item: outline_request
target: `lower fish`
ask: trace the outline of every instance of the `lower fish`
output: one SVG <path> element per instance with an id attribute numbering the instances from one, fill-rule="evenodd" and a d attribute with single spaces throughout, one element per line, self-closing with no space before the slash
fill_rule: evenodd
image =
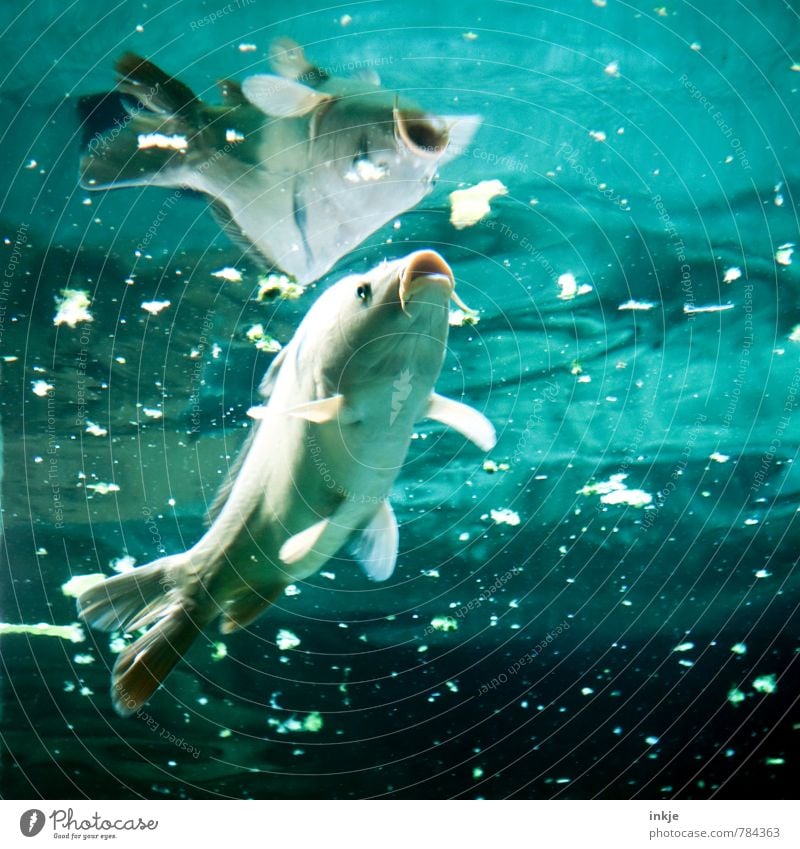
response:
<path id="1" fill-rule="evenodd" d="M 417 421 L 428 417 L 454 428 L 486 452 L 496 444 L 495 428 L 480 411 L 434 392 L 446 351 L 450 300 L 458 302 L 452 270 L 438 252 L 422 250 L 364 273 L 347 276 L 324 292 L 308 312 L 291 341 L 274 360 L 259 388 L 264 401 L 249 411 L 255 425 L 210 510 L 208 531 L 192 548 L 110 578 L 83 593 L 77 601 L 83 621 L 100 631 L 144 632 L 118 656 L 112 672 L 111 700 L 120 716 L 135 713 L 150 697 L 201 632 L 217 619 L 225 635 L 250 624 L 292 584 L 313 576 L 348 543 L 370 580 L 383 581 L 393 575 L 398 553 L 398 524 L 388 498 L 405 459 Z"/>

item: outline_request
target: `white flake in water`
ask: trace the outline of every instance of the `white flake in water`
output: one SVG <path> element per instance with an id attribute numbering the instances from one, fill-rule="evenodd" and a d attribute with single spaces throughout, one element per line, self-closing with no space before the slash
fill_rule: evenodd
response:
<path id="1" fill-rule="evenodd" d="M 726 462 L 731 458 L 727 455 L 714 451 L 710 456 L 709 454 L 709 459 L 713 461 L 721 464 Z"/>
<path id="2" fill-rule="evenodd" d="M 615 77 L 620 77 L 619 68 L 619 62 L 615 60 L 607 64 L 603 71 L 610 76 Z"/>
<path id="3" fill-rule="evenodd" d="M 99 495 L 106 495 L 110 493 L 120 491 L 120 487 L 116 484 L 103 482 L 99 482 L 95 484 L 87 484 L 85 488 L 91 490 Z"/>
<path id="4" fill-rule="evenodd" d="M 652 502 L 652 496 L 648 493 L 640 489 L 630 489 L 625 489 L 611 492 L 601 496 L 601 502 L 610 505 L 625 505 L 637 508 L 642 508 L 648 505 Z"/>
<path id="5" fill-rule="evenodd" d="M 276 353 L 280 351 L 282 346 L 277 340 L 265 332 L 263 325 L 259 323 L 250 327 L 246 333 L 247 339 L 254 343 L 257 349 L 271 353 Z"/>
<path id="6" fill-rule="evenodd" d="M 700 306 L 695 306 L 691 304 L 685 304 L 683 310 L 684 314 L 689 315 L 705 313 L 713 313 L 727 311 L 733 309 L 733 304 L 727 304 L 708 305 Z"/>
<path id="7" fill-rule="evenodd" d="M 685 652 L 694 649 L 695 645 L 693 642 L 688 642 L 688 641 L 680 644 L 676 646 L 673 650 L 673 652 Z"/>
<path id="8" fill-rule="evenodd" d="M 654 308 L 655 306 L 654 302 L 640 301 L 631 299 L 617 307 L 619 311 L 623 311 L 627 310 L 634 311 L 648 311 Z"/>
<path id="9" fill-rule="evenodd" d="M 137 559 L 127 554 L 111 560 L 109 566 L 117 573 L 122 574 L 131 571 L 135 566 Z"/>
<path id="10" fill-rule="evenodd" d="M 727 700 L 732 704 L 736 705 L 742 702 L 746 699 L 746 694 L 738 688 L 734 687 L 728 691 L 727 696 Z"/>
<path id="11" fill-rule="evenodd" d="M 276 644 L 279 650 L 284 651 L 295 648 L 300 645 L 301 641 L 294 633 L 286 629 L 280 629 L 276 637 Z"/>
<path id="12" fill-rule="evenodd" d="M 111 639 L 109 643 L 109 649 L 112 654 L 118 654 L 124 651 L 127 646 L 127 643 L 125 639 L 121 637 L 116 637 Z"/>
<path id="13" fill-rule="evenodd" d="M 734 282 L 742 277 L 742 272 L 740 268 L 736 267 L 732 267 L 725 270 L 723 278 L 723 282 L 727 284 Z"/>
<path id="14" fill-rule="evenodd" d="M 593 689 L 589 687 L 583 687 L 581 690 L 581 695 L 586 696 L 590 695 L 594 693 Z"/>
<path id="15" fill-rule="evenodd" d="M 90 654 L 76 654 L 73 658 L 73 662 L 78 665 L 89 665 L 95 662 L 94 656 Z"/>
<path id="16" fill-rule="evenodd" d="M 61 586 L 62 593 L 68 597 L 75 598 L 79 597 L 82 593 L 101 583 L 107 577 L 102 573 L 91 573 L 84 575 L 75 575 Z"/>
<path id="17" fill-rule="evenodd" d="M 570 300 L 578 296 L 590 293 L 593 287 L 588 284 L 584 284 L 578 285 L 577 281 L 573 274 L 566 273 L 559 276 L 557 283 L 560 289 L 559 299 L 564 300 Z"/>
<path id="18" fill-rule="evenodd" d="M 659 741 L 659 737 L 651 735 L 646 738 L 645 737 L 645 741 L 648 745 L 652 746 L 656 745 Z"/>
<path id="19" fill-rule="evenodd" d="M 762 568 L 755 572 L 755 578 L 762 579 L 770 577 L 773 574 L 767 570 Z"/>
<path id="20" fill-rule="evenodd" d="M 595 141 L 600 142 L 605 142 L 607 138 L 606 132 L 602 131 L 590 130 L 589 134 Z"/>
<path id="21" fill-rule="evenodd" d="M 141 308 L 152 315 L 156 315 L 171 305 L 169 300 L 158 301 L 160 300 L 154 300 L 152 301 L 142 302 Z"/>
<path id="22" fill-rule="evenodd" d="M 53 321 L 54 325 L 59 326 L 63 324 L 74 328 L 79 322 L 92 322 L 93 318 L 88 309 L 91 303 L 88 293 L 84 290 L 66 288 L 61 290 L 60 295 L 56 296 L 56 311 Z"/>
<path id="23" fill-rule="evenodd" d="M 297 596 L 301 594 L 301 590 L 294 584 L 290 584 L 285 588 L 284 593 L 287 597 L 293 597 Z"/>
<path id="24" fill-rule="evenodd" d="M 143 414 L 149 418 L 158 419 L 162 418 L 163 413 L 160 409 L 150 408 L 144 407 L 142 410 Z"/>
<path id="25" fill-rule="evenodd" d="M 480 320 L 479 314 L 475 312 L 466 312 L 461 309 L 451 310 L 449 314 L 449 325 L 453 327 L 470 326 L 474 326 L 478 324 Z"/>
<path id="26" fill-rule="evenodd" d="M 242 278 L 242 274 L 236 269 L 232 267 L 225 267 L 217 271 L 211 273 L 211 276 L 231 282 L 241 282 Z"/>
<path id="27" fill-rule="evenodd" d="M 785 266 L 791 265 L 794 248 L 794 243 L 785 243 L 778 248 L 775 254 L 775 259 L 778 264 Z"/>
<path id="28" fill-rule="evenodd" d="M 752 683 L 753 689 L 760 693 L 769 694 L 774 693 L 777 689 L 776 675 L 773 674 L 758 676 Z"/>
<path id="29" fill-rule="evenodd" d="M 139 134 L 137 138 L 137 145 L 140 150 L 154 148 L 172 150 L 180 152 L 185 152 L 188 146 L 187 136 L 176 134 L 168 136 L 161 133 L 149 133 L 147 134 Z"/>
<path id="30" fill-rule="evenodd" d="M 103 437 L 107 435 L 108 431 L 102 427 L 98 424 L 91 421 L 87 421 L 86 432 L 91 435 L 98 437 Z"/>
<path id="31" fill-rule="evenodd" d="M 457 230 L 472 226 L 491 212 L 490 201 L 494 197 L 508 194 L 508 188 L 499 180 L 482 181 L 469 188 L 455 191 L 450 194 L 451 215 L 450 222 Z"/>
<path id="32" fill-rule="evenodd" d="M 747 651 L 747 647 L 745 643 L 741 642 L 734 644 L 731 648 L 731 652 L 738 655 L 744 655 Z"/>
<path id="33" fill-rule="evenodd" d="M 257 50 L 257 45 L 250 43 L 240 43 L 238 46 L 238 50 L 243 53 L 248 52 L 253 52 Z"/>
<path id="34" fill-rule="evenodd" d="M 4 623 L 0 621 L 0 636 L 7 634 L 24 634 L 34 636 L 49 636 L 64 639 L 74 643 L 85 641 L 85 635 L 81 626 L 77 624 L 66 626 L 61 626 L 44 623 L 39 623 L 32 625 Z"/>
<path id="35" fill-rule="evenodd" d="M 31 381 L 33 393 L 39 397 L 45 397 L 50 391 L 54 389 L 53 385 L 44 380 Z"/>
<path id="36" fill-rule="evenodd" d="M 243 142 L 245 140 L 245 136 L 241 133 L 234 129 L 227 129 L 225 134 L 226 142 L 230 144 L 235 144 Z"/>
<path id="37" fill-rule="evenodd" d="M 794 327 L 790 333 L 788 338 L 790 342 L 800 343 L 800 323 Z"/>
<path id="38" fill-rule="evenodd" d="M 459 535 L 458 540 L 461 542 L 465 542 L 469 540 L 471 535 L 467 532 L 463 532 Z"/>
<path id="39" fill-rule="evenodd" d="M 448 632 L 458 630 L 458 622 L 452 616 L 436 616 L 431 621 L 431 626 L 435 631 Z"/>
<path id="40" fill-rule="evenodd" d="M 503 508 L 501 509 L 492 509 L 490 512 L 491 519 L 497 524 L 503 524 L 515 527 L 521 524 L 521 520 L 518 513 L 508 508 Z"/>

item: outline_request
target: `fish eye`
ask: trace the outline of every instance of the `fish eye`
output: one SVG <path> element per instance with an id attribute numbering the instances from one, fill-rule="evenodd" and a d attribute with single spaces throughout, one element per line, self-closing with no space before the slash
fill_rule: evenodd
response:
<path id="1" fill-rule="evenodd" d="M 357 298 L 365 304 L 369 303 L 372 297 L 372 289 L 371 284 L 365 283 L 358 286 L 356 292 Z"/>

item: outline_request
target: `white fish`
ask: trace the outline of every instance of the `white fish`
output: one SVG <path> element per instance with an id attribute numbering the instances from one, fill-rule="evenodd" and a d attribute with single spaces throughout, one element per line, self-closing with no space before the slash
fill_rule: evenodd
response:
<path id="1" fill-rule="evenodd" d="M 221 632 L 228 633 L 251 623 L 290 585 L 312 576 L 352 538 L 358 539 L 355 556 L 372 580 L 386 580 L 394 571 L 398 548 L 398 525 L 387 498 L 406 456 L 416 421 L 428 417 L 452 426 L 486 452 L 496 444 L 494 427 L 479 411 L 436 394 L 433 389 L 442 367 L 448 333 L 449 300 L 457 300 L 451 269 L 438 253 L 425 250 L 341 280 L 319 296 L 290 342 L 275 359 L 260 387 L 265 402 L 249 411 L 256 424 L 209 513 L 213 524 L 190 550 L 110 578 L 79 596 L 79 613 L 88 624 L 102 630 L 148 631 L 120 654 L 112 674 L 112 699 L 120 715 L 134 713 L 151 695 L 202 629 L 221 616 Z"/>
<path id="2" fill-rule="evenodd" d="M 281 75 L 257 74 L 240 83 L 222 81 L 223 106 L 207 105 L 192 90 L 145 59 L 128 52 L 115 63 L 120 79 L 116 93 L 82 98 L 81 108 L 89 142 L 81 163 L 82 187 L 93 190 L 142 185 L 181 187 L 205 193 L 213 199 L 212 209 L 230 237 L 246 249 L 254 248 L 271 266 L 280 268 L 302 284 L 312 283 L 380 226 L 418 203 L 431 189 L 438 167 L 465 149 L 481 120 L 473 116 L 436 117 L 380 88 L 374 80 L 336 79 L 307 62 L 300 46 L 285 38 L 274 46 L 273 65 Z M 120 112 L 110 128 L 110 110 Z"/>

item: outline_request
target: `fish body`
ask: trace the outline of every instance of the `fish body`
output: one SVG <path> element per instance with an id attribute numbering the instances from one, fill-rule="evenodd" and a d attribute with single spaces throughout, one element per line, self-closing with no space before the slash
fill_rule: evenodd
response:
<path id="1" fill-rule="evenodd" d="M 320 295 L 291 340 L 274 361 L 260 387 L 264 402 L 249 411 L 256 423 L 210 513 L 211 524 L 204 536 L 189 550 L 106 580 L 79 597 L 79 613 L 90 625 L 106 630 L 147 631 L 120 655 L 112 673 L 112 699 L 123 716 L 138 710 L 203 628 L 219 618 L 223 634 L 250 624 L 291 584 L 311 577 L 348 542 L 356 542 L 354 555 L 372 580 L 386 580 L 395 569 L 398 547 L 398 525 L 387 498 L 404 462 L 416 422 L 429 416 L 456 428 L 486 451 L 495 444 L 494 428 L 478 411 L 434 393 L 447 342 L 449 302 L 454 295 L 452 271 L 436 252 L 423 250 L 363 274 L 347 276 Z"/>
<path id="2" fill-rule="evenodd" d="M 217 219 L 232 239 L 305 285 L 317 279 L 383 224 L 418 203 L 431 189 L 438 168 L 467 146 L 480 121 L 473 116 L 438 117 L 368 81 L 334 78 L 308 63 L 298 45 L 283 39 L 273 62 L 280 75 L 257 74 L 240 83 L 222 81 L 223 105 L 205 104 L 186 86 L 143 58 L 127 52 L 115 64 L 120 78 L 116 93 L 84 98 L 82 108 L 86 129 L 100 128 L 90 137 L 81 162 L 81 184 L 90 191 L 141 185 L 187 188 L 209 196 Z M 115 102 L 125 112 L 108 128 L 108 112 Z"/>

